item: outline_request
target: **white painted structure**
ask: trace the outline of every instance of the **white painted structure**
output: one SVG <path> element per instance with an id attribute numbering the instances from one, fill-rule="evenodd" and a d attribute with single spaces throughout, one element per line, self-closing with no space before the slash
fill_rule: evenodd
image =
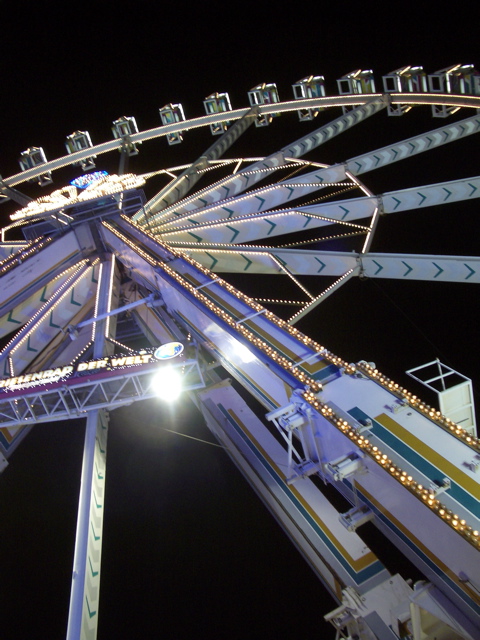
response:
<path id="1" fill-rule="evenodd" d="M 92 501 L 103 495 L 108 408 L 148 397 L 147 368 L 129 367 L 119 375 L 98 373 L 85 382 L 40 380 L 43 386 L 24 387 L 26 376 L 120 353 L 135 357 L 128 344 L 120 343 L 117 331 L 122 312 L 132 314 L 151 345 L 179 339 L 195 357 L 183 361 L 188 386 L 208 425 L 340 605 L 329 617 L 339 637 L 383 640 L 407 637 L 415 640 L 441 638 L 476 640 L 480 627 L 480 487 L 477 461 L 480 445 L 476 437 L 365 362 L 350 364 L 293 326 L 352 277 L 475 283 L 480 279 L 478 256 L 416 255 L 370 252 L 380 216 L 473 199 L 480 194 L 479 176 L 374 194 L 357 179 L 360 175 L 480 132 L 480 118 L 477 114 L 330 166 L 300 159 L 307 153 L 393 104 L 480 108 L 480 96 L 428 93 L 376 93 L 370 76 L 367 93 L 279 102 L 276 85 L 257 85 L 252 107 L 228 111 L 228 121 L 234 123 L 198 160 L 186 166 L 162 170 L 172 180 L 147 203 L 136 182 L 129 186 L 17 219 L 2 231 L 0 274 L 0 332 L 13 335 L 0 354 L 3 379 L 16 379 L 0 388 L 0 433 L 2 450 L 7 457 L 33 422 L 85 415 L 87 424 L 68 639 L 96 638 L 102 519 Z M 193 128 L 225 124 L 225 110 L 191 120 L 173 117 L 160 128 L 140 133 L 132 117 L 116 120 L 115 140 L 34 165 L 0 182 L 2 200 L 20 198 L 14 187 L 75 163 L 118 149 L 133 155 L 139 143 L 163 136 L 176 143 Z M 301 110 L 311 115 L 330 107 L 344 107 L 344 114 L 265 158 L 219 159 L 250 124 L 268 123 L 272 115 Z M 279 300 L 253 300 L 216 274 L 228 272 L 281 274 L 298 287 L 302 301 L 287 322 L 263 306 Z M 392 575 L 355 532 L 368 519 L 420 568 L 427 581 L 410 586 L 408 576 Z M 331 227 L 361 241 L 354 253 L 301 248 L 319 242 L 313 237 L 296 246 L 292 234 L 314 228 L 323 233 Z M 229 382 L 221 381 L 206 360 L 223 367 L 263 405 L 267 418 L 260 421 Z M 340 514 L 322 492 L 322 484 L 332 484 L 353 506 Z M 301 280 L 302 275 L 330 276 L 333 281 L 319 294 L 312 294 Z M 214 167 L 230 168 L 228 175 L 195 192 L 195 182 Z M 25 243 L 8 239 L 17 227 L 24 227 Z M 272 239 L 288 233 L 288 247 L 277 246 Z M 347 190 L 357 191 L 351 199 L 335 197 Z"/>

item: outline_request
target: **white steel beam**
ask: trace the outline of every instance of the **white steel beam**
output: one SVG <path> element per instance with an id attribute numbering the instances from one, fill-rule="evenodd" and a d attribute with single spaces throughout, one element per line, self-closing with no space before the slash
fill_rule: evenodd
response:
<path id="1" fill-rule="evenodd" d="M 182 174 L 173 180 L 150 200 L 134 217 L 137 220 L 150 220 L 151 216 L 160 210 L 165 208 L 181 199 L 196 183 L 201 178 L 201 170 L 206 168 L 209 162 L 217 159 L 222 156 L 227 149 L 238 139 L 257 118 L 259 110 L 258 106 L 252 108 L 239 120 L 232 126 L 212 145 L 207 150 L 199 159 L 182 172 Z"/>
<path id="2" fill-rule="evenodd" d="M 66 420 L 70 418 L 85 417 L 88 411 L 125 406 L 137 401 L 153 398 L 157 395 L 151 385 L 153 375 L 158 371 L 159 365 L 150 365 L 131 367 L 127 365 L 119 371 L 114 370 L 101 373 L 89 372 L 88 376 L 72 378 L 57 382 L 44 382 L 39 386 L 33 386 L 15 390 L 0 389 L 0 428 L 12 427 Z M 189 359 L 169 366 L 183 370 L 183 388 L 187 390 L 203 388 L 204 383 L 199 364 L 196 359 Z"/>
<path id="3" fill-rule="evenodd" d="M 88 410 L 87 415 L 76 535 L 67 636 L 67 640 L 95 640 L 97 636 L 103 523 L 108 425 L 108 413 L 104 410 Z M 100 265 L 94 317 L 107 313 L 118 297 L 118 286 L 115 281 L 115 261 L 112 255 Z M 96 322 L 93 350 L 93 356 L 97 359 L 106 355 L 106 324 L 108 320 L 103 319 Z"/>
<path id="4" fill-rule="evenodd" d="M 230 190 L 234 183 L 238 183 L 234 191 L 238 193 L 243 174 L 231 175 L 232 185 L 227 185 L 227 179 L 211 188 L 211 194 L 204 193 L 189 204 L 186 209 L 176 208 L 173 219 L 158 218 L 150 228 L 163 235 L 168 233 L 173 241 L 203 241 L 202 225 L 222 222 L 230 224 L 236 218 L 250 214 L 258 214 L 322 188 L 327 184 L 344 181 L 348 174 L 359 175 L 471 135 L 480 131 L 480 115 L 445 126 L 348 160 L 344 163 L 323 169 L 318 169 L 305 175 L 238 197 L 231 197 Z M 445 185 L 431 185 L 419 188 L 421 195 L 414 189 L 403 190 L 398 193 L 384 194 L 388 211 L 399 211 L 402 205 L 407 208 L 437 204 L 478 197 L 478 179 L 452 181 Z M 328 219 L 330 211 L 333 217 L 346 222 L 378 206 L 378 201 L 358 199 L 350 202 L 351 210 L 348 204 L 313 205 L 311 209 L 304 207 L 297 209 L 306 213 L 317 213 L 323 210 Z M 242 179 L 250 179 L 249 186 L 255 182 L 247 173 Z M 236 237 L 235 242 L 247 241 Z M 218 234 L 217 227 L 210 234 Z M 423 194 L 422 188 L 429 189 Z M 245 183 L 240 190 L 247 188 Z M 196 224 L 189 222 L 193 218 Z M 212 241 L 221 242 L 220 238 Z"/>
<path id="5" fill-rule="evenodd" d="M 480 176 L 416 187 L 390 192 L 375 196 L 368 196 L 332 202 L 321 203 L 274 211 L 264 211 L 268 197 L 270 206 L 275 206 L 281 198 L 281 191 L 293 189 L 289 182 L 281 183 L 270 189 L 271 195 L 265 190 L 256 192 L 249 197 L 242 198 L 237 207 L 235 201 L 228 206 L 207 208 L 202 212 L 198 212 L 199 223 L 180 226 L 180 222 L 163 225 L 160 230 L 162 238 L 169 243 L 187 248 L 189 244 L 196 243 L 221 245 L 239 244 L 331 225 L 339 224 L 345 227 L 345 231 L 358 229 L 368 231 L 366 227 L 349 224 L 363 219 L 372 217 L 378 207 L 382 207 L 382 213 L 388 214 L 463 201 L 473 200 L 480 197 Z M 242 213 L 242 209 L 247 209 L 248 203 L 256 202 L 260 212 Z M 327 174 L 327 170 L 318 170 L 316 174 L 319 179 Z M 260 195 L 264 196 L 265 203 L 260 203 Z M 206 218 L 212 218 L 212 222 L 206 222 Z M 216 220 L 214 214 L 219 214 Z"/>
<path id="6" fill-rule="evenodd" d="M 0 272 L 0 316 L 7 314 L 17 306 L 30 297 L 32 293 L 44 287 L 53 279 L 85 257 L 74 230 L 51 242 L 48 238 L 37 253 L 37 245 L 31 253 L 20 263 L 9 263 L 3 272 Z"/>
<path id="7" fill-rule="evenodd" d="M 472 117 L 453 123 L 448 124 L 423 134 L 409 138 L 348 160 L 346 164 L 348 171 L 354 175 L 359 175 L 410 157 L 418 154 L 461 139 L 473 134 L 480 132 L 480 113 Z"/>
<path id="8" fill-rule="evenodd" d="M 162 218 L 170 212 L 170 217 L 174 220 L 183 213 L 191 212 L 197 209 L 201 209 L 210 204 L 238 195 L 276 169 L 288 165 L 287 158 L 298 158 L 345 131 L 385 108 L 386 104 L 382 97 L 377 96 L 360 106 L 316 130 L 277 152 L 220 181 L 213 186 L 179 203 L 172 209 L 166 209 L 162 214 Z M 331 176 L 326 175 L 319 179 L 315 176 L 315 171 L 310 175 L 310 179 L 306 176 L 302 176 L 302 183 L 330 181 L 339 181 L 345 178 L 344 168 L 339 166 Z M 293 194 L 291 190 L 286 192 L 285 199 L 293 199 Z M 229 202 L 221 217 L 225 217 L 225 211 L 231 209 Z M 300 181 L 291 180 L 292 184 Z M 258 202 L 254 210 L 258 210 Z M 268 208 L 267 204 L 261 210 Z M 263 200 L 263 194 L 259 194 Z"/>
<path id="9" fill-rule="evenodd" d="M 415 280 L 445 282 L 455 282 L 480 283 L 480 257 L 472 256 L 422 255 L 402 254 L 389 254 L 371 253 L 361 257 L 364 276 L 374 278 L 387 278 L 403 280 Z"/>
<path id="10" fill-rule="evenodd" d="M 239 273 L 278 274 L 282 272 L 271 258 L 276 257 L 293 275 L 308 275 L 339 276 L 358 265 L 362 276 L 374 278 L 480 283 L 480 258 L 475 256 L 460 256 L 374 253 L 360 254 L 348 252 L 301 250 L 276 248 L 234 247 L 230 249 L 218 248 L 212 245 L 205 248 L 189 248 L 186 252 L 201 264 L 217 273 L 227 272 Z"/>

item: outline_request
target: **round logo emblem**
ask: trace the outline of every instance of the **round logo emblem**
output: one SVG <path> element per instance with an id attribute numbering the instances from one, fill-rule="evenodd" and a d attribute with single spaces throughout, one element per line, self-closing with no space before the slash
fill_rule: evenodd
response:
<path id="1" fill-rule="evenodd" d="M 171 343 L 166 343 L 157 348 L 155 352 L 154 351 L 154 356 L 156 359 L 163 360 L 174 358 L 182 353 L 184 349 L 184 345 L 179 342 L 169 342 Z"/>

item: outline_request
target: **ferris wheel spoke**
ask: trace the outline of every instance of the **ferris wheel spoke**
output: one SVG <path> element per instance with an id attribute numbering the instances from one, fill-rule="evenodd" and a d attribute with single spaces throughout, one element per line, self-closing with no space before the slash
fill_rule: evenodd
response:
<path id="1" fill-rule="evenodd" d="M 229 199 L 187 214 L 171 222 L 164 222 L 159 229 L 154 223 L 149 225 L 150 232 L 154 231 L 165 232 L 179 226 L 182 222 L 188 221 L 197 223 L 210 222 L 216 222 L 226 217 L 233 220 L 240 216 L 255 213 L 255 214 L 267 211 L 273 207 L 277 207 L 290 200 L 294 200 L 331 186 L 344 185 L 345 176 L 343 167 L 339 165 L 331 168 L 319 169 L 306 175 L 250 192 L 244 195 Z"/>
<path id="2" fill-rule="evenodd" d="M 145 205 L 135 216 L 135 220 L 140 222 L 145 220 L 156 213 L 181 199 L 194 186 L 201 176 L 201 170 L 205 168 L 210 161 L 218 159 L 247 129 L 255 120 L 258 114 L 258 107 L 252 107 L 241 119 L 237 121 L 212 145 L 208 149 L 204 154 L 191 165 L 179 176 L 170 183 Z"/>
<path id="3" fill-rule="evenodd" d="M 336 136 L 342 133 L 371 116 L 376 114 L 387 106 L 387 101 L 385 97 L 377 95 L 361 105 L 353 109 L 314 132 L 303 137 L 292 144 L 288 145 L 282 149 L 282 154 L 296 158 L 300 157 Z"/>
<path id="4" fill-rule="evenodd" d="M 446 282 L 480 283 L 480 258 L 468 256 L 428 255 L 371 253 L 361 257 L 362 269 L 362 275 L 371 278 L 384 278 L 404 280 L 416 280 Z"/>
<path id="5" fill-rule="evenodd" d="M 194 248 L 183 249 L 185 252 L 206 267 L 215 272 L 255 273 L 260 274 L 279 274 L 284 270 L 295 276 L 304 275 L 340 276 L 359 264 L 357 254 L 346 252 L 296 250 L 292 249 L 244 247 L 227 249 L 210 249 Z"/>
<path id="6" fill-rule="evenodd" d="M 345 231 L 366 233 L 369 227 L 351 222 L 339 221 L 325 216 L 303 213 L 301 209 L 283 210 L 254 215 L 240 217 L 232 221 L 228 219 L 214 223 L 187 227 L 177 231 L 159 233 L 163 241 L 173 244 L 187 247 L 193 243 L 226 245 L 241 244 L 263 239 L 267 240 L 276 236 L 298 232 L 335 224 L 339 224 Z"/>
<path id="7" fill-rule="evenodd" d="M 455 142 L 470 135 L 480 132 L 480 114 L 433 130 L 424 134 L 412 137 L 395 144 L 385 146 L 374 151 L 349 159 L 346 163 L 348 171 L 354 175 L 359 175 L 430 150 L 451 142 Z"/>
<path id="8" fill-rule="evenodd" d="M 386 107 L 386 100 L 381 96 L 377 96 L 349 112 L 285 147 L 264 159 L 249 166 L 234 175 L 230 176 L 215 184 L 212 188 L 204 190 L 199 194 L 194 195 L 179 204 L 175 208 L 174 212 L 177 217 L 198 209 L 202 209 L 207 205 L 240 194 L 270 173 L 272 169 L 276 169 L 286 166 L 288 157 L 299 158 L 334 137 L 344 132 Z M 169 213 L 166 209 L 163 214 Z"/>
<path id="9" fill-rule="evenodd" d="M 412 156 L 422 152 L 459 139 L 480 131 L 480 116 L 476 116 L 424 134 L 404 140 L 396 144 L 376 150 L 349 160 L 343 164 L 311 172 L 302 177 L 301 187 L 296 178 L 235 198 L 227 199 L 213 205 L 202 207 L 185 215 L 189 219 L 201 217 L 202 222 L 206 221 L 206 215 L 210 221 L 225 217 L 226 212 L 230 219 L 248 213 L 263 211 L 315 190 L 305 186 L 313 181 L 341 181 L 346 166 L 354 176 Z M 451 184 L 456 189 L 453 193 L 447 186 L 445 192 L 441 186 L 436 194 L 434 186 L 428 187 L 428 196 L 418 196 L 416 190 L 403 190 L 399 199 L 395 194 L 387 194 L 397 199 L 393 200 L 389 210 L 401 210 L 397 200 L 403 198 L 405 209 L 409 206 L 431 206 L 436 199 L 440 202 L 452 202 L 456 199 L 464 199 L 477 196 L 477 186 L 469 181 L 457 181 Z M 179 215 L 174 221 L 165 224 L 165 230 L 171 225 L 178 225 L 183 218 Z M 318 211 L 317 206 L 313 205 L 313 211 Z M 455 183 L 465 182 L 464 186 Z M 342 217 L 347 212 L 343 209 Z M 412 193 L 416 194 L 412 200 Z"/>
<path id="10" fill-rule="evenodd" d="M 278 262 L 294 276 L 339 276 L 359 265 L 358 275 L 371 278 L 480 283 L 480 258 L 469 256 L 373 253 L 363 255 L 359 253 L 328 251 L 300 250 L 284 248 L 246 247 L 219 248 L 212 245 L 207 248 L 199 247 L 184 248 L 185 252 L 204 266 L 215 272 L 270 274 L 279 274 Z M 273 255 L 277 263 L 271 260 Z"/>
<path id="11" fill-rule="evenodd" d="M 480 177 L 473 177 L 465 179 L 445 182 L 432 185 L 425 185 L 409 189 L 385 193 L 381 197 L 383 213 L 395 213 L 408 210 L 415 210 L 432 206 L 474 199 L 480 197 Z"/>

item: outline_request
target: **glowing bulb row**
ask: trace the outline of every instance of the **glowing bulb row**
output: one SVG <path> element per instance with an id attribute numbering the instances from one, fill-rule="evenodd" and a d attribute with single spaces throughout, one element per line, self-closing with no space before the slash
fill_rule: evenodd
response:
<path id="1" fill-rule="evenodd" d="M 331 407 L 319 400 L 314 392 L 308 390 L 303 393 L 303 398 L 325 418 L 347 437 L 396 480 L 450 526 L 477 548 L 480 548 L 480 532 L 469 525 L 462 519 L 438 500 L 433 492 L 415 481 L 412 476 L 403 470 L 375 445 L 357 431 L 357 429 L 335 413 Z"/>
<path id="2" fill-rule="evenodd" d="M 3 275 L 10 270 L 29 257 L 39 252 L 44 247 L 52 241 L 51 237 L 46 238 L 42 237 L 36 239 L 25 246 L 17 252 L 9 256 L 0 263 L 0 276 Z"/>
<path id="3" fill-rule="evenodd" d="M 373 460 L 449 525 L 476 547 L 480 548 L 479 532 L 468 525 L 438 500 L 433 493 L 414 480 L 412 476 L 403 470 L 375 445 L 366 438 L 357 432 L 356 428 L 337 415 L 333 409 L 319 400 L 317 396 L 319 384 L 311 385 L 311 378 L 285 357 L 280 355 L 258 338 L 243 324 L 237 325 L 233 318 L 181 277 L 178 273 L 166 265 L 160 265 L 184 286 L 208 308 L 215 312 L 233 328 L 241 332 L 255 347 L 268 349 L 268 353 L 273 360 L 290 370 L 307 388 L 303 394 L 304 399 L 308 402 Z M 350 375 L 355 374 L 358 370 L 371 369 L 371 377 L 387 388 L 391 392 L 403 395 L 408 392 L 364 363 L 358 365 L 350 364 L 336 356 L 294 327 L 292 327 L 269 311 L 265 311 L 264 315 L 272 322 L 282 328 L 311 349 L 316 353 Z M 262 306 L 221 279 L 217 279 L 216 283 L 250 306 L 255 311 L 263 310 Z M 182 258 L 213 280 L 216 276 L 206 268 L 177 251 L 172 250 L 172 254 Z M 455 424 L 456 430 L 464 431 L 459 428 Z M 425 408 L 424 403 L 419 404 Z"/>
<path id="4" fill-rule="evenodd" d="M 48 299 L 34 314 L 28 321 L 23 329 L 26 333 L 17 345 L 12 349 L 12 353 L 22 344 L 26 341 L 36 327 L 37 323 L 42 319 L 41 317 L 45 309 L 50 304 Z M 51 310 L 53 310 L 65 296 L 69 290 L 73 280 L 75 279 L 82 268 L 87 262 L 87 260 L 83 260 L 74 266 L 67 269 L 60 274 L 59 274 L 58 278 L 72 269 L 74 270 L 67 280 L 59 287 L 58 292 L 62 291 L 64 289 L 66 290 L 59 300 L 54 305 Z M 17 339 L 15 335 L 5 346 L 1 352 L 1 354 L 9 352 L 12 344 Z M 14 374 L 12 368 L 12 377 Z"/>
<path id="5" fill-rule="evenodd" d="M 206 213 L 210 213 L 216 209 L 223 209 L 229 202 L 234 201 L 238 203 L 248 200 L 257 193 L 265 193 L 286 186 L 281 183 L 272 187 L 255 190 L 240 198 L 235 196 L 222 200 L 221 203 L 215 202 L 198 209 L 188 211 L 174 219 L 163 223 L 163 229 L 177 224 L 181 220 L 190 218 L 194 215 L 202 215 Z M 250 213 L 242 215 L 238 215 L 234 217 L 235 223 L 240 222 L 247 222 L 252 219 L 269 215 L 269 217 L 292 214 L 292 209 L 273 211 L 269 209 L 254 214 Z M 296 188 L 315 187 L 325 187 L 339 185 L 343 185 L 343 182 L 328 183 L 300 183 L 290 185 Z M 212 223 L 207 222 L 203 224 L 194 226 L 201 228 L 212 228 L 222 226 L 227 222 L 232 221 L 232 217 L 228 218 L 223 218 L 219 221 Z M 365 228 L 357 225 L 343 221 L 334 221 L 340 224 Z M 330 220 L 330 218 L 313 214 L 308 216 L 324 220 Z M 304 212 L 293 212 L 305 216 Z M 192 227 L 184 227 L 176 230 L 188 229 Z M 155 224 L 154 228 L 161 225 Z M 150 222 L 156 218 L 154 217 Z"/>
<path id="6" fill-rule="evenodd" d="M 323 297 L 327 295 L 332 291 L 346 278 L 351 275 L 354 269 L 350 269 L 333 283 L 333 284 L 328 287 L 320 294 L 309 302 L 304 305 L 305 306 L 292 316 L 290 318 L 288 322 L 293 322 L 295 318 L 302 314 L 310 305 L 315 303 Z"/>
<path id="7" fill-rule="evenodd" d="M 358 370 L 386 388 L 389 391 L 408 403 L 411 406 L 461 441 L 476 451 L 480 451 L 480 440 L 470 434 L 439 411 L 422 401 L 415 395 L 374 368 L 367 363 L 363 361 L 357 364 Z"/>

